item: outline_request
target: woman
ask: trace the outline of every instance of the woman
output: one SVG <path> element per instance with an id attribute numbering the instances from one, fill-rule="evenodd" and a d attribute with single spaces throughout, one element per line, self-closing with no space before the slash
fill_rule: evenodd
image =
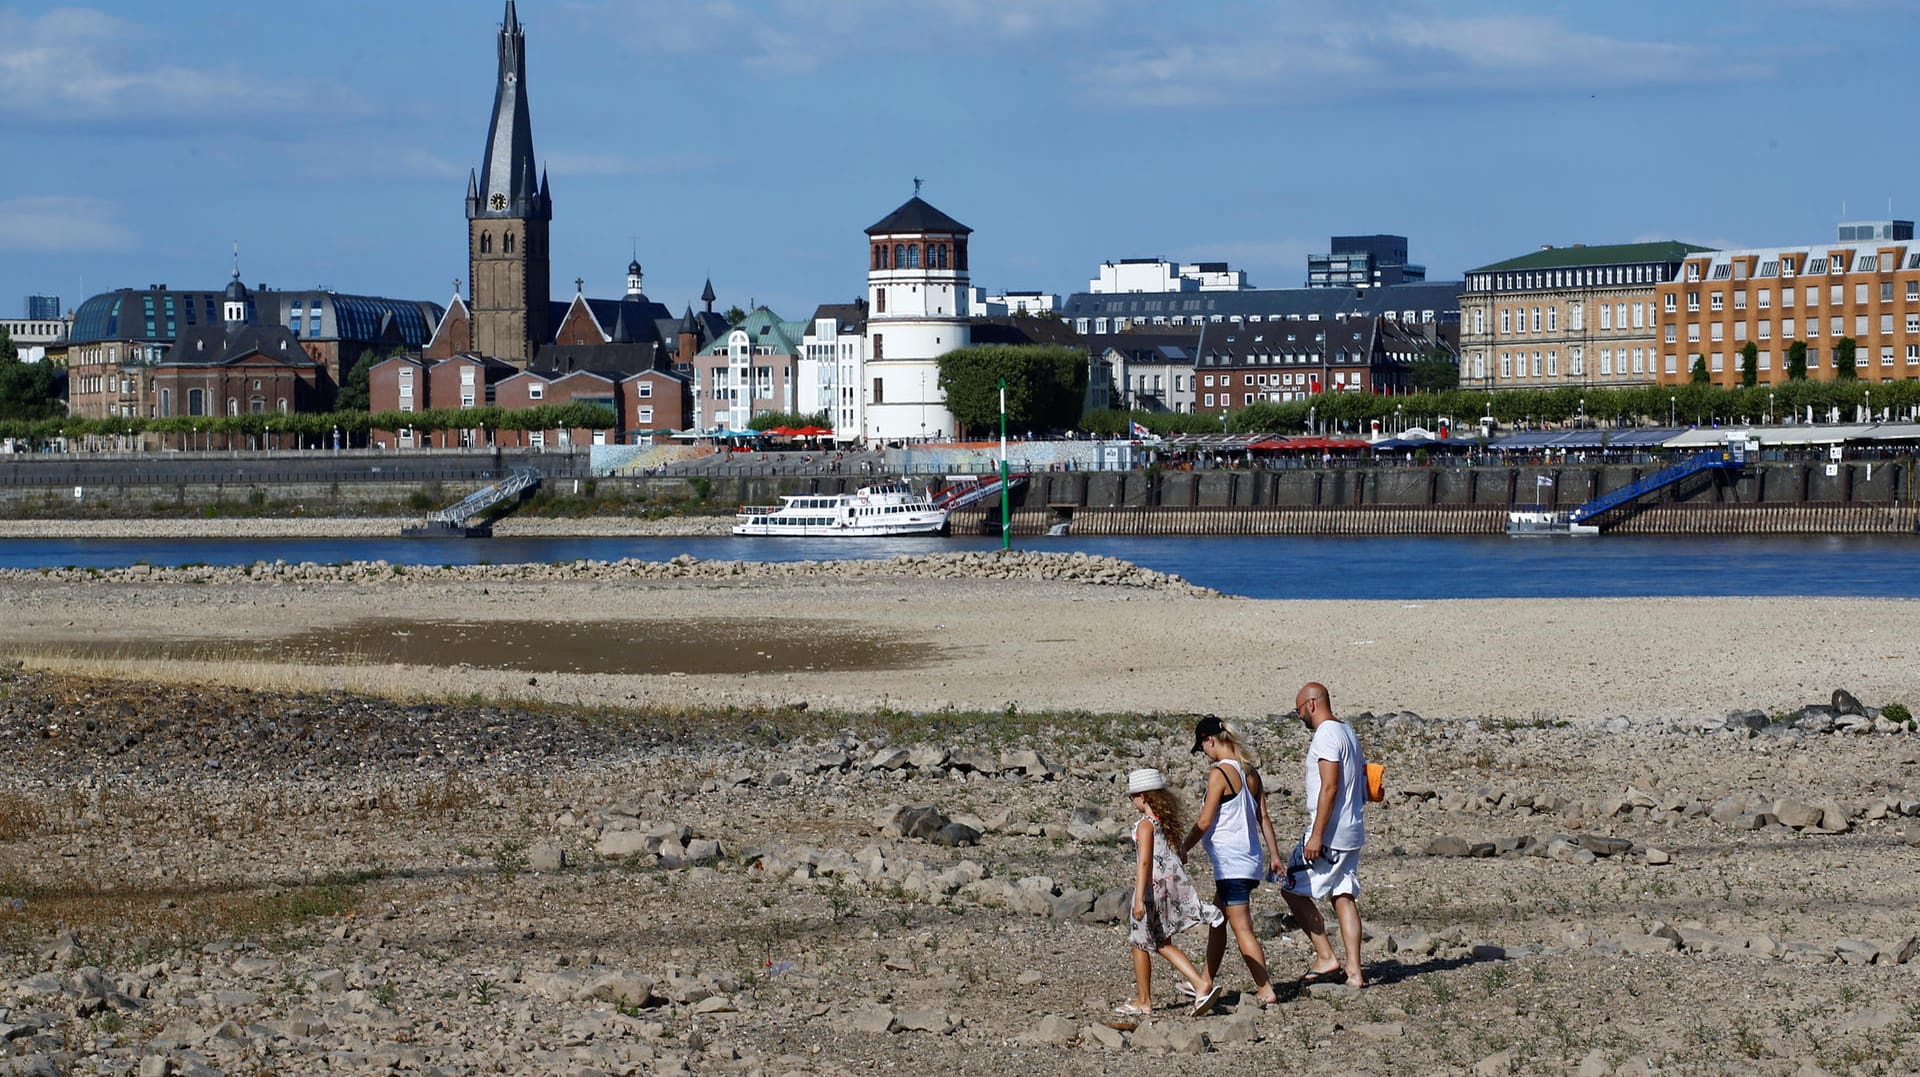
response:
<path id="1" fill-rule="evenodd" d="M 1217 975 L 1224 955 L 1226 930 L 1229 925 L 1255 984 L 1256 1000 L 1263 1007 L 1277 1001 L 1261 946 L 1253 927 L 1250 911 L 1251 894 L 1262 876 L 1275 877 L 1283 869 L 1266 804 L 1264 790 L 1251 754 L 1218 717 L 1207 714 L 1196 722 L 1194 752 L 1205 754 L 1211 762 L 1206 794 L 1198 817 L 1179 847 L 1183 858 L 1195 843 L 1203 843 L 1211 861 L 1216 888 L 1215 903 L 1225 914 L 1225 923 L 1210 926 L 1205 962 L 1206 980 L 1210 985 Z"/>

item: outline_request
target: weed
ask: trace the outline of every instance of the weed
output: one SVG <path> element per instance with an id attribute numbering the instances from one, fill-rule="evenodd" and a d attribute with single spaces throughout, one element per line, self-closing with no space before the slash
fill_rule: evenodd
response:
<path id="1" fill-rule="evenodd" d="M 507 840 L 499 843 L 495 846 L 492 857 L 496 870 L 503 880 L 510 880 L 527 869 L 529 864 L 525 841 Z"/>
<path id="2" fill-rule="evenodd" d="M 832 919 L 835 924 L 843 923 L 852 912 L 855 904 L 852 892 L 842 876 L 835 875 L 827 888 L 826 894 Z"/>
<path id="3" fill-rule="evenodd" d="M 490 1006 L 498 999 L 498 985 L 492 981 L 483 978 L 472 981 L 467 988 L 467 997 L 472 1004 L 482 1006 Z"/>
<path id="4" fill-rule="evenodd" d="M 374 989 L 372 993 L 374 1000 L 383 1006 L 391 1007 L 398 997 L 398 988 L 390 981 L 386 981 Z"/>

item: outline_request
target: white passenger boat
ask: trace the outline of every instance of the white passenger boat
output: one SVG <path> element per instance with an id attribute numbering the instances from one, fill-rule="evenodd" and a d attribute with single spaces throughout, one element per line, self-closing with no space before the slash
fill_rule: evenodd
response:
<path id="1" fill-rule="evenodd" d="M 1507 533 L 1512 536 L 1583 534 L 1598 534 L 1598 528 L 1573 522 L 1569 512 L 1553 510 L 1541 505 L 1513 506 L 1508 515 Z"/>
<path id="2" fill-rule="evenodd" d="M 947 531 L 949 509 L 912 490 L 902 481 L 882 481 L 861 488 L 849 495 L 783 495 L 779 506 L 741 506 L 732 534 L 743 536 L 823 537 L 866 537 L 943 534 Z"/>

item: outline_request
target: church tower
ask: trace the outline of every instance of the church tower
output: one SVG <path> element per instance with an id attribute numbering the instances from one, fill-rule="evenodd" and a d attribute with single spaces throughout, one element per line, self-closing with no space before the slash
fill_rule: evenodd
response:
<path id="1" fill-rule="evenodd" d="M 514 0 L 507 0 L 498 45 L 498 80 L 493 113 L 482 168 L 471 176 L 465 208 L 469 222 L 472 340 L 475 351 L 527 367 L 539 346 L 550 341 L 550 277 L 548 236 L 553 207 L 545 175 L 536 171 L 526 90 L 524 34 L 517 18 Z"/>

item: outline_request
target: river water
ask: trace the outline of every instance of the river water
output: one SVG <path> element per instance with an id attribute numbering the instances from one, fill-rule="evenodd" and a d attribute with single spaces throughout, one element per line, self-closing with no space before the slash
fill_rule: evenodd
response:
<path id="1" fill-rule="evenodd" d="M 1430 599 L 1492 597 L 1719 596 L 1760 595 L 1920 597 L 1920 535 L 1680 537 L 1611 535 L 1531 537 L 1278 537 L 1032 538 L 1016 543 L 1017 548 L 1113 556 L 1230 593 L 1256 598 L 1353 599 Z M 792 561 L 883 558 L 902 553 L 998 549 L 997 538 L 858 539 L 751 539 L 730 537 L 413 539 L 383 538 L 204 540 L 0 540 L 0 568 L 119 567 L 131 565 L 236 564 L 277 560 L 328 563 L 373 559 L 408 565 L 544 562 L 633 558 L 658 561 L 685 554 L 704 560 Z"/>

